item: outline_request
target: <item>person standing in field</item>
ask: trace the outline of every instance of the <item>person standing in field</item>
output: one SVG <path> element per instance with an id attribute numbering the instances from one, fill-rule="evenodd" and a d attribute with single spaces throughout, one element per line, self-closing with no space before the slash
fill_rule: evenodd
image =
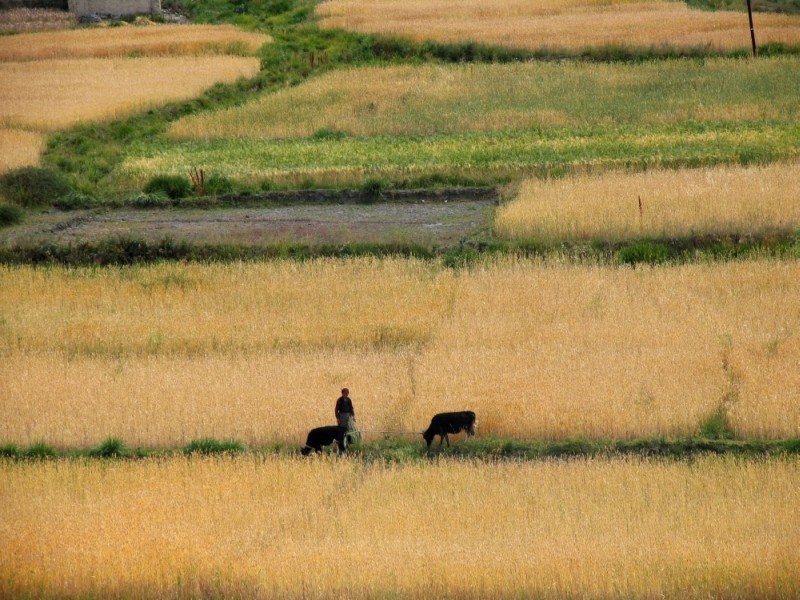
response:
<path id="1" fill-rule="evenodd" d="M 355 438 L 357 433 L 355 418 L 355 412 L 352 400 L 349 396 L 349 389 L 344 387 L 341 391 L 341 395 L 337 400 L 335 406 L 335 416 L 339 427 L 343 430 L 343 434 L 349 436 L 351 440 Z"/>

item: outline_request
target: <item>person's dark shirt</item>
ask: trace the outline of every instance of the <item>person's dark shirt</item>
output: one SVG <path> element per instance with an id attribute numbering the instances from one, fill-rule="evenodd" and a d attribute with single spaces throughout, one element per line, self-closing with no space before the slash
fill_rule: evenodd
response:
<path id="1" fill-rule="evenodd" d="M 355 416 L 355 413 L 352 401 L 349 397 L 342 396 L 336 401 L 335 412 L 335 416 L 338 417 L 342 413 L 349 413 Z"/>

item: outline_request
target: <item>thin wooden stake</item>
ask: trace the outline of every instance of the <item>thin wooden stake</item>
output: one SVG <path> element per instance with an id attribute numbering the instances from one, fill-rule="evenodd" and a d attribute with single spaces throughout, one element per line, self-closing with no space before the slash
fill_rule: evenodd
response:
<path id="1" fill-rule="evenodd" d="M 757 58 L 757 49 L 755 37 L 753 20 L 751 4 L 751 0 L 747 0 L 747 4 L 749 23 L 751 39 L 753 56 Z"/>

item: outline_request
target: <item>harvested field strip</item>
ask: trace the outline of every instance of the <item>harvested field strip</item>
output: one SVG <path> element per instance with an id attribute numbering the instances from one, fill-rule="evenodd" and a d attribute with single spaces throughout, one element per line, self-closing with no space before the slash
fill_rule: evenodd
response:
<path id="1" fill-rule="evenodd" d="M 115 254 L 115 240 L 121 237 L 163 247 L 158 259 L 181 258 L 164 247 L 164 238 L 169 238 L 175 251 L 188 259 L 193 250 L 217 248 L 232 257 L 237 248 L 254 256 L 292 256 L 303 247 L 305 254 L 322 255 L 365 254 L 392 254 L 406 249 L 426 255 L 458 248 L 464 240 L 485 235 L 494 220 L 495 200 L 423 199 L 414 203 L 395 202 L 382 198 L 374 202 L 369 198 L 351 200 L 348 205 L 333 200 L 326 204 L 301 204 L 263 207 L 256 204 L 275 202 L 276 194 L 254 198 L 251 208 L 224 206 L 220 204 L 191 209 L 189 200 L 176 201 L 179 212 L 164 208 L 97 211 L 76 211 L 67 213 L 29 214 L 22 225 L 0 231 L 0 261 L 10 262 L 38 244 L 52 248 L 54 244 L 75 250 L 74 258 L 82 256 L 97 265 L 103 247 Z M 208 198 L 200 198 L 198 206 Z"/>
<path id="2" fill-rule="evenodd" d="M 219 81 L 231 82 L 243 77 L 253 77 L 259 70 L 259 59 L 225 56 L 191 57 L 120 59 L 45 60 L 28 63 L 0 63 L 0 78 L 5 83 L 0 89 L 0 126 L 31 128 L 46 132 L 61 129 L 80 122 L 117 118 L 148 107 L 175 100 L 192 98 Z"/>
<path id="3" fill-rule="evenodd" d="M 606 126 L 450 134 L 426 137 L 406 136 L 332 139 L 306 139 L 279 141 L 252 139 L 233 139 L 133 146 L 116 174 L 127 187 L 138 188 L 155 173 L 183 174 L 200 165 L 213 173 L 243 180 L 269 179 L 275 182 L 293 184 L 312 181 L 317 185 L 351 185 L 372 176 L 400 180 L 423 175 L 442 174 L 483 181 L 499 178 L 534 176 L 568 172 L 601 171 L 616 167 L 642 168 L 712 165 L 730 163 L 766 162 L 794 158 L 800 154 L 800 123 L 755 122 L 751 123 L 694 124 L 611 127 Z"/>
<path id="4" fill-rule="evenodd" d="M 64 30 L 60 31 L 24 34 L 0 37 L 0 62 L 39 61 L 43 60 L 89 58 L 117 58 L 134 56 L 161 57 L 167 56 L 228 54 L 253 55 L 265 43 L 271 41 L 268 35 L 245 32 L 228 25 L 161 25 L 155 26 Z"/>
<path id="5" fill-rule="evenodd" d="M 516 199 L 500 208 L 496 216 L 495 230 L 501 237 L 521 241 L 631 240 L 652 237 L 660 238 L 717 235 L 764 236 L 772 232 L 791 232 L 800 229 L 800 162 L 751 168 L 731 167 L 674 171 L 650 171 L 643 173 L 607 173 L 601 176 L 579 176 L 547 181 L 529 180 L 523 183 Z"/>
<path id="6" fill-rule="evenodd" d="M 681 267 L 624 269 L 506 260 L 458 272 L 420 261 L 360 259 L 242 265 L 171 265 L 117 269 L 1 269 L 0 342 L 0 442 L 24 445 L 43 440 L 59 448 L 90 447 L 111 434 L 134 446 L 175 448 L 201 437 L 235 438 L 255 448 L 278 442 L 296 444 L 310 427 L 332 421 L 332 393 L 347 384 L 357 400 L 362 429 L 420 431 L 435 411 L 473 409 L 479 414 L 479 433 L 519 439 L 629 439 L 693 435 L 710 420 L 744 439 L 782 439 L 800 436 L 800 299 L 800 265 L 797 261 L 686 265 Z"/>
<path id="7" fill-rule="evenodd" d="M 144 598 L 221 596 L 243 598 L 369 598 L 382 597 L 425 598 L 592 597 L 609 599 L 665 597 L 785 599 L 800 595 L 800 532 L 795 511 L 800 498 L 797 460 L 736 461 L 709 457 L 689 463 L 630 460 L 585 460 L 514 464 L 445 460 L 412 465 L 290 458 L 180 459 L 104 464 L 80 462 L 0 463 L 0 527 L 5 551 L 0 557 L 0 595 L 7 597 L 68 598 Z M 349 569 L 341 570 L 342 556 L 346 556 Z"/>
<path id="8" fill-rule="evenodd" d="M 611 45 L 646 48 L 661 47 L 689 48 L 708 47 L 720 50 L 749 49 L 750 43 L 747 15 L 741 12 L 691 10 L 683 2 L 655 1 L 576 2 L 509 0 L 492 1 L 491 6 L 481 0 L 331 0 L 318 5 L 316 12 L 322 18 L 320 26 L 393 36 L 402 36 L 417 41 L 461 42 L 468 41 L 518 48 L 580 50 L 585 48 Z M 759 43 L 776 42 L 791 44 L 800 44 L 800 16 L 757 14 L 755 20 Z"/>
<path id="9" fill-rule="evenodd" d="M 16 129 L 6 129 L 0 128 L 0 174 L 10 170 L 38 164 L 40 155 L 45 145 L 44 136 L 39 133 Z"/>
<path id="10" fill-rule="evenodd" d="M 680 60 L 634 64 L 565 64 L 531 63 L 500 65 L 432 66 L 399 66 L 339 70 L 233 109 L 187 117 L 170 125 L 172 139 L 205 140 L 215 138 L 284 138 L 307 137 L 323 130 L 355 136 L 393 135 L 426 135 L 457 132 L 551 128 L 566 126 L 659 125 L 689 122 L 796 122 L 800 117 L 800 59 L 778 58 L 755 61 L 716 59 L 703 62 Z"/>

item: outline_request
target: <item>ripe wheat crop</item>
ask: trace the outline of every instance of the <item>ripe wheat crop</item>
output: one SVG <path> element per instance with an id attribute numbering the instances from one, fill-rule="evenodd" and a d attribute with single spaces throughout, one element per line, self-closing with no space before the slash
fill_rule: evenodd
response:
<path id="1" fill-rule="evenodd" d="M 187 57 L 124 59 L 91 59 L 45 60 L 23 63 L 0 63 L 0 76 L 4 83 L 0 91 L 0 125 L 50 131 L 61 129 L 77 123 L 118 117 L 171 100 L 187 99 L 196 96 L 219 81 L 234 81 L 242 77 L 251 77 L 259 71 L 259 59 L 227 56 Z"/>
<path id="2" fill-rule="evenodd" d="M 516 240 L 555 241 L 570 240 L 624 240 L 654 237 L 681 237 L 693 235 L 762 235 L 777 231 L 793 231 L 800 228 L 800 163 L 748 168 L 734 167 L 675 171 L 650 171 L 643 173 L 607 173 L 602 176 L 576 176 L 558 180 L 528 180 L 523 183 L 515 200 L 501 207 L 496 214 L 495 230 L 501 236 Z"/>
<path id="3" fill-rule="evenodd" d="M 0 128 L 0 173 L 27 166 L 32 166 L 38 163 L 40 153 L 44 148 L 45 141 L 43 135 L 39 133 L 17 129 L 6 129 Z"/>
<path id="4" fill-rule="evenodd" d="M 153 26 L 63 30 L 48 32 L 42 32 L 0 37 L 0 62 L 40 61 L 57 59 L 142 57 L 187 56 L 226 54 L 253 55 L 263 44 L 270 41 L 269 36 L 242 31 L 227 25 L 161 25 Z"/>
<path id="5" fill-rule="evenodd" d="M 511 597 L 562 598 L 758 598 L 778 600 L 800 596 L 800 533 L 798 513 L 798 460 L 737 461 L 709 457 L 690 464 L 618 460 L 518 463 L 486 463 L 448 460 L 402 465 L 344 460 L 250 457 L 235 459 L 176 459 L 107 463 L 74 462 L 0 463 L 0 596 L 39 598 L 300 598 L 507 598 Z"/>
<path id="6" fill-rule="evenodd" d="M 37 164 L 43 141 L 35 134 L 16 131 L 21 129 L 47 132 L 65 128 L 80 122 L 122 117 L 132 112 L 169 101 L 194 97 L 218 81 L 228 82 L 255 75 L 259 69 L 259 59 L 236 56 L 218 56 L 223 54 L 250 55 L 271 38 L 264 35 L 244 32 L 228 26 L 154 26 L 52 31 L 0 37 L 0 155 L 0 171 Z"/>
<path id="7" fill-rule="evenodd" d="M 712 12 L 689 9 L 684 2 L 616 0 L 612 1 L 580 0 L 563 2 L 559 0 L 499 0 L 488 3 L 481 0 L 329 0 L 318 5 L 317 10 L 323 27 L 334 27 L 393 36 L 403 36 L 418 41 L 432 40 L 444 42 L 472 41 L 487 44 L 530 49 L 551 49 L 576 51 L 597 46 L 616 46 L 650 48 L 686 48 L 707 47 L 722 50 L 750 48 L 749 28 L 746 13 L 724 11 Z M 756 14 L 755 22 L 759 43 L 771 42 L 800 43 L 800 17 L 786 15 Z"/>
<path id="8" fill-rule="evenodd" d="M 358 260 L 226 265 L 170 265 L 102 270 L 9 268 L 0 269 L 0 382 L 0 442 L 23 444 L 44 440 L 57 447 L 89 447 L 112 435 L 140 447 L 177 447 L 199 437 L 235 438 L 255 447 L 276 443 L 301 444 L 308 428 L 333 422 L 333 402 L 341 386 L 352 389 L 362 430 L 420 432 L 435 411 L 473 409 L 479 414 L 479 433 L 527 439 L 671 437 L 694 434 L 709 417 L 723 411 L 733 431 L 741 437 L 782 438 L 800 435 L 800 262 L 759 262 L 632 269 L 504 259 L 457 273 L 428 262 Z"/>

